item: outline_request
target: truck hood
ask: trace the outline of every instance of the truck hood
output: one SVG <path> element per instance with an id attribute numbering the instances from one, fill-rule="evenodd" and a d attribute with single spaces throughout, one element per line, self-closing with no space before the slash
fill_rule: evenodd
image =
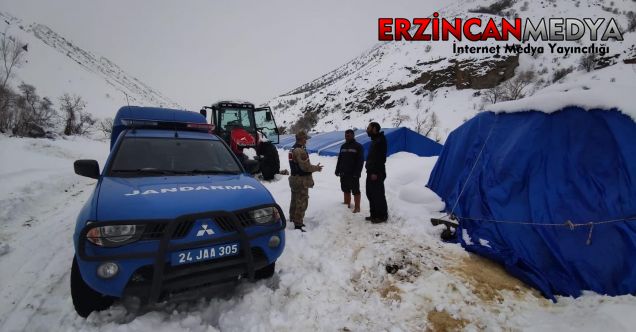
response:
<path id="1" fill-rule="evenodd" d="M 101 181 L 97 206 L 97 221 L 118 220 L 153 219 L 170 219 L 187 214 L 218 210 L 233 211 L 258 205 L 274 203 L 272 196 L 266 188 L 254 178 L 242 174 L 240 175 L 216 175 L 153 177 L 123 178 L 105 177 Z"/>

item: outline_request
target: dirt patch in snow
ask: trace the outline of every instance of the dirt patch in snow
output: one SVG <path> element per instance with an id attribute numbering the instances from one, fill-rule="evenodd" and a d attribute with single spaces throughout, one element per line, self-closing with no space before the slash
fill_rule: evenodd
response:
<path id="1" fill-rule="evenodd" d="M 400 249 L 395 256 L 388 259 L 385 265 L 385 269 L 387 273 L 393 275 L 394 278 L 402 282 L 414 282 L 422 273 L 422 262 L 424 259 L 423 253 L 416 250 L 406 249 Z M 419 248 L 423 250 L 421 246 Z"/>
<path id="2" fill-rule="evenodd" d="M 463 258 L 459 263 L 454 266 L 450 267 L 450 271 L 468 282 L 473 290 L 474 294 L 484 301 L 489 302 L 497 302 L 501 303 L 504 299 L 500 291 L 510 291 L 519 298 L 529 295 L 539 298 L 543 298 L 538 291 L 530 287 L 518 279 L 508 274 L 502 266 L 488 259 L 470 253 L 469 256 Z"/>
<path id="3" fill-rule="evenodd" d="M 390 282 L 386 282 L 380 287 L 379 292 L 382 297 L 383 298 L 394 301 L 401 301 L 401 296 L 400 294 L 402 293 L 401 289 L 397 287 L 397 286 Z"/>
<path id="4" fill-rule="evenodd" d="M 432 331 L 430 332 L 441 331 L 458 331 L 464 328 L 468 324 L 468 320 L 453 318 L 448 312 L 444 311 L 437 311 L 433 310 L 428 313 L 427 318 L 429 325 L 426 331 Z"/>

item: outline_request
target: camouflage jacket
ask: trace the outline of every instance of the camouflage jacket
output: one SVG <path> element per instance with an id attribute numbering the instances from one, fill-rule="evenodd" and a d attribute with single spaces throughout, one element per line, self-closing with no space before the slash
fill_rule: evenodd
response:
<path id="1" fill-rule="evenodd" d="M 309 159 L 309 156 L 305 149 L 297 147 L 292 150 L 289 155 L 290 162 L 295 162 L 303 172 L 311 173 L 309 175 L 305 176 L 289 176 L 290 186 L 293 188 L 312 188 L 314 184 L 312 173 L 321 170 L 317 165 L 312 165 Z"/>

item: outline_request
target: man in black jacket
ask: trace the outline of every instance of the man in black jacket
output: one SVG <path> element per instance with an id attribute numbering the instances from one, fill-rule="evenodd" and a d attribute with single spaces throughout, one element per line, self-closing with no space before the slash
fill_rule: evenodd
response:
<path id="1" fill-rule="evenodd" d="M 350 208 L 352 193 L 354 198 L 354 208 L 353 213 L 357 213 L 360 212 L 360 197 L 361 199 L 359 181 L 364 161 L 364 151 L 362 145 L 355 140 L 355 134 L 353 130 L 350 129 L 345 131 L 345 143 L 341 146 L 336 166 L 335 175 L 340 177 L 341 189 L 344 194 L 344 203 Z"/>
<path id="2" fill-rule="evenodd" d="M 370 209 L 370 216 L 365 218 L 373 223 L 381 223 L 388 221 L 388 209 L 385 194 L 384 181 L 386 178 L 386 171 L 385 167 L 387 152 L 387 143 L 383 132 L 380 131 L 382 127 L 376 122 L 371 122 L 367 128 L 367 133 L 372 141 L 365 165 L 367 174 L 366 185 L 366 194 L 369 201 Z"/>

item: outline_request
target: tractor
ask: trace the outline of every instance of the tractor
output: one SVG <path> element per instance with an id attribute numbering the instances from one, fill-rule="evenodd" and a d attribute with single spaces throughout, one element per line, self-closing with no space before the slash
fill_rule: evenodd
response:
<path id="1" fill-rule="evenodd" d="M 215 134 L 227 142 L 231 149 L 248 169 L 258 168 L 262 175 L 263 179 L 268 181 L 274 179 L 275 174 L 280 172 L 280 160 L 275 144 L 279 143 L 279 132 L 269 106 L 256 108 L 251 102 L 222 101 L 209 106 L 203 106 L 200 112 L 213 126 Z M 256 150 L 256 156 L 251 160 L 244 150 L 249 148 Z"/>

